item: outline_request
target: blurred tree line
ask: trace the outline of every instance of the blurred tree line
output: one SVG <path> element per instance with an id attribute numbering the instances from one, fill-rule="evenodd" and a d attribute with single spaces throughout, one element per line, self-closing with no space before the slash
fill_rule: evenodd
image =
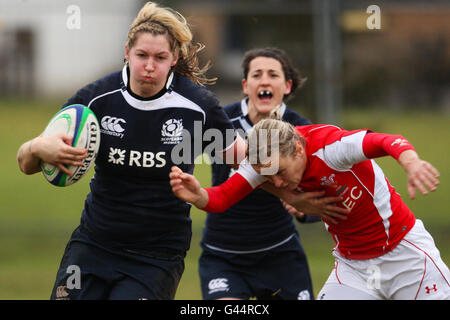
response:
<path id="1" fill-rule="evenodd" d="M 374 1 L 332 0 L 338 2 L 338 22 L 336 26 L 339 45 L 335 54 L 339 56 L 340 66 L 339 83 L 343 105 L 347 107 L 368 107 L 379 106 L 390 109 L 406 109 L 423 108 L 450 111 L 450 27 L 450 1 L 401 0 L 381 1 L 376 2 L 381 12 L 381 28 L 377 30 L 369 30 L 366 25 L 366 21 L 370 15 L 366 10 Z M 244 52 L 250 48 L 266 46 L 276 46 L 286 50 L 302 75 L 308 78 L 304 89 L 298 91 L 290 103 L 309 110 L 316 109 L 315 70 L 316 48 L 314 44 L 314 0 L 268 0 L 224 1 L 181 1 L 173 0 L 166 3 L 175 7 L 198 26 L 196 37 L 210 47 L 211 43 L 201 40 L 214 38 L 204 36 L 209 32 L 215 32 L 215 38 L 221 39 L 207 58 L 211 59 L 214 65 L 211 73 L 220 77 L 217 85 L 221 88 L 240 90 L 240 63 Z M 207 15 L 212 15 L 215 20 L 214 27 L 206 28 L 200 21 Z"/>
<path id="2" fill-rule="evenodd" d="M 380 107 L 388 109 L 404 109 L 425 108 L 450 112 L 450 31 L 450 0 L 379 0 L 375 2 L 380 11 L 381 29 L 368 29 L 366 22 L 371 15 L 367 9 L 374 1 L 368 0 L 156 0 L 160 5 L 171 7 L 181 12 L 188 20 L 195 35 L 194 41 L 205 43 L 206 48 L 200 56 L 202 64 L 211 59 L 213 66 L 208 75 L 219 78 L 213 90 L 218 92 L 224 105 L 240 98 L 242 72 L 240 63 L 246 50 L 257 47 L 274 46 L 284 49 L 291 58 L 303 77 L 308 78 L 303 89 L 299 90 L 290 102 L 290 106 L 301 108 L 305 114 L 327 113 L 331 109 L 319 109 L 323 92 L 319 86 L 325 86 L 317 70 L 328 63 L 337 68 L 327 79 L 338 93 L 328 99 L 338 101 L 336 107 Z M 38 80 L 33 74 L 37 66 L 43 66 L 42 57 L 38 53 L 42 50 L 41 35 L 42 29 L 27 25 L 11 30 L 0 27 L 0 96 L 40 95 L 35 88 Z M 318 17 L 327 6 L 331 7 L 329 25 L 321 37 L 317 36 Z M 136 0 L 129 2 L 137 11 L 147 0 Z M 97 14 L 88 6 L 84 6 L 82 13 L 87 17 Z M 323 44 L 334 43 L 330 46 L 317 45 L 319 38 Z M 60 11 L 62 21 L 66 20 L 65 11 Z M 116 69 L 115 65 L 110 67 L 105 73 Z M 96 52 L 92 52 L 92 60 L 96 59 Z M 99 77 L 97 73 L 88 78 Z"/>

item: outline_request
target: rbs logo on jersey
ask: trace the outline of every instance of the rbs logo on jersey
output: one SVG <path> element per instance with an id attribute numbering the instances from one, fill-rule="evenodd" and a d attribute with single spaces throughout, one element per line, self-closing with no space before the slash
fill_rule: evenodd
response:
<path id="1" fill-rule="evenodd" d="M 158 168 L 166 166 L 166 161 L 164 158 L 166 152 L 161 152 L 155 153 L 146 151 L 142 152 L 133 150 L 130 150 L 127 155 L 127 150 L 123 150 L 118 148 L 114 148 L 110 147 L 110 151 L 109 155 L 108 162 L 118 165 L 125 165 L 126 162 L 131 168 L 132 166 L 148 168 L 151 167 L 156 167 Z"/>

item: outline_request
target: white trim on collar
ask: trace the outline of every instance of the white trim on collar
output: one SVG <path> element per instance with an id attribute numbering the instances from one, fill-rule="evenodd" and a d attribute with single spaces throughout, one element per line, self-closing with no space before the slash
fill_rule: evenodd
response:
<path id="1" fill-rule="evenodd" d="M 203 123 L 207 122 L 206 121 L 206 113 L 200 106 L 176 92 L 170 92 L 170 94 L 167 92 L 163 95 L 155 99 L 149 100 L 141 100 L 131 95 L 126 88 L 128 79 L 127 74 L 127 66 L 125 65 L 122 71 L 122 77 L 125 87 L 121 89 L 122 95 L 128 104 L 134 108 L 145 111 L 152 111 L 170 108 L 181 108 L 190 109 L 197 112 L 201 113 L 203 116 Z M 173 71 L 169 76 L 167 81 L 166 88 L 168 89 L 172 83 L 174 75 Z"/>
<path id="2" fill-rule="evenodd" d="M 175 73 L 171 72 L 168 78 L 166 85 L 166 86 L 167 91 L 172 83 L 173 78 L 174 76 L 174 74 Z"/>
<path id="3" fill-rule="evenodd" d="M 126 63 L 122 70 L 122 79 L 125 86 L 126 87 L 128 82 L 127 69 L 128 65 Z"/>
<path id="4" fill-rule="evenodd" d="M 248 111 L 247 98 L 245 98 L 241 100 L 241 111 L 243 116 L 245 117 L 248 113 Z"/>
<path id="5" fill-rule="evenodd" d="M 284 102 L 282 102 L 281 111 L 281 113 L 282 117 L 283 117 L 287 107 Z"/>

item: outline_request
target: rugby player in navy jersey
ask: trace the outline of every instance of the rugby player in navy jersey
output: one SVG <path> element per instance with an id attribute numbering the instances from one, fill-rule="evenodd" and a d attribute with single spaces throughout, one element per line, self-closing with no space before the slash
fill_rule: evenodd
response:
<path id="1" fill-rule="evenodd" d="M 233 134 L 233 127 L 214 95 L 203 86 L 211 81 L 204 74 L 208 66 L 202 69 L 198 68 L 197 52 L 201 50 L 202 46 L 192 44 L 192 34 L 183 16 L 168 8 L 162 8 L 149 1 L 140 11 L 129 30 L 125 51 L 125 67 L 84 87 L 66 102 L 65 106 L 77 103 L 86 105 L 94 112 L 101 124 L 101 142 L 95 168 L 95 175 L 90 184 L 91 191 L 87 196 L 79 227 L 75 229 L 67 246 L 58 271 L 51 299 L 173 299 L 184 268 L 184 257 L 190 245 L 191 233 L 190 205 L 180 200 L 172 193 L 169 181 L 170 167 L 175 164 L 171 156 L 172 149 L 187 137 L 180 133 L 187 130 L 190 134 L 190 143 L 194 143 L 194 122 L 201 125 L 203 131 L 213 127 L 225 136 L 227 129 Z M 27 175 L 40 172 L 40 161 L 50 163 L 67 172 L 65 165 L 81 165 L 83 159 L 87 157 L 87 150 L 70 147 L 71 137 L 63 133 L 47 137 L 37 137 L 23 144 L 18 151 L 19 168 Z M 233 138 L 223 147 L 236 155 L 245 155 L 245 142 L 239 137 Z M 188 161 L 178 164 L 184 171 L 192 173 L 194 160 L 198 155 L 193 147 Z M 75 265 L 80 272 L 81 278 L 79 284 L 67 283 Z M 206 147 L 201 146 L 199 153 Z"/>
<path id="2" fill-rule="evenodd" d="M 247 299 L 254 297 L 265 299 L 310 299 L 314 298 L 308 263 L 297 232 L 295 223 L 278 198 L 264 190 L 258 189 L 230 208 L 220 214 L 208 213 L 201 245 L 203 249 L 199 262 L 199 270 L 203 299 Z M 256 123 L 265 118 L 276 108 L 283 120 L 295 125 L 309 125 L 310 121 L 287 107 L 283 101 L 290 97 L 297 88 L 301 86 L 303 81 L 284 52 L 276 48 L 260 48 L 247 51 L 243 59 L 243 78 L 242 83 L 243 91 L 246 96 L 243 100 L 224 107 L 225 111 L 239 133 L 248 133 Z M 234 169 L 225 164 L 212 164 L 212 186 L 221 185 L 234 173 Z M 296 218 L 302 221 L 320 221 L 317 217 L 306 215 Z"/>

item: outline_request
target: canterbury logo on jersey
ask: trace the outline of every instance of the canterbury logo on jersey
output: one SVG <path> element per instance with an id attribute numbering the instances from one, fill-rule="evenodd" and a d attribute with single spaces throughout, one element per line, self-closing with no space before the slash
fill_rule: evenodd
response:
<path id="1" fill-rule="evenodd" d="M 109 116 L 104 116 L 101 120 L 101 127 L 102 127 L 101 131 L 102 133 L 123 138 L 125 129 L 124 130 L 123 125 L 127 123 L 126 122 L 125 120 L 120 118 Z"/>
<path id="2" fill-rule="evenodd" d="M 147 151 L 142 152 L 133 150 L 128 150 L 130 151 L 110 147 L 110 150 L 108 158 L 108 162 L 117 165 L 127 165 L 131 167 L 142 167 L 146 168 L 151 167 L 156 167 L 158 168 L 166 166 L 165 152 L 161 152 L 155 153 Z"/>
<path id="3" fill-rule="evenodd" d="M 228 279 L 224 278 L 218 278 L 210 280 L 208 284 L 209 294 L 220 291 L 229 291 L 229 288 Z"/>

